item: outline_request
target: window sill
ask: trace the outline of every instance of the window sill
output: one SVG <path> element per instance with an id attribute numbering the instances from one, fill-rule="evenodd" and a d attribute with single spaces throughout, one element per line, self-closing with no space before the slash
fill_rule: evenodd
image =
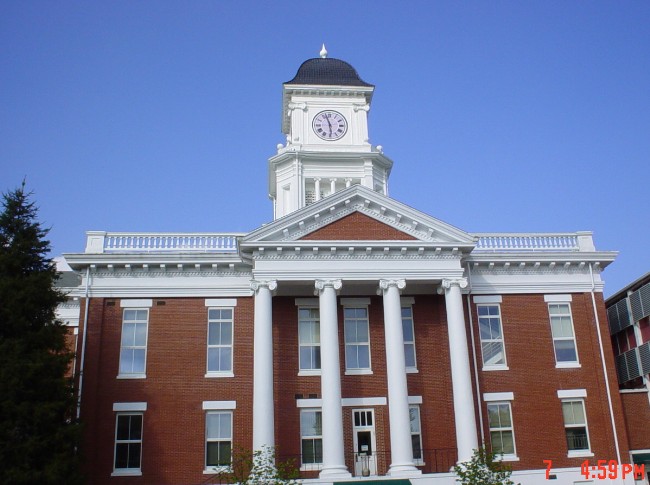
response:
<path id="1" fill-rule="evenodd" d="M 509 367 L 506 365 L 496 365 L 492 366 L 484 366 L 481 371 L 488 371 L 486 372 L 493 371 L 508 371 Z"/>
<path id="2" fill-rule="evenodd" d="M 406 373 L 409 374 L 419 373 L 419 370 L 416 368 L 410 367 L 412 368 L 407 367 L 406 369 Z"/>
<path id="3" fill-rule="evenodd" d="M 320 471 L 322 468 L 322 463 L 316 463 L 314 464 L 302 464 L 300 468 L 300 471 Z"/>
<path id="4" fill-rule="evenodd" d="M 300 370 L 297 375 L 300 376 L 321 376 L 322 373 L 320 369 L 316 369 L 314 370 Z"/>
<path id="5" fill-rule="evenodd" d="M 372 375 L 373 371 L 370 369 L 349 369 L 345 371 L 345 375 Z"/>
<path id="6" fill-rule="evenodd" d="M 118 469 L 112 472 L 110 476 L 142 476 L 142 471 L 139 469 Z"/>
<path id="7" fill-rule="evenodd" d="M 146 374 L 142 373 L 136 373 L 132 374 L 121 374 L 117 375 L 116 379 L 144 379 L 146 378 Z"/>
<path id="8" fill-rule="evenodd" d="M 513 462 L 520 461 L 520 458 L 516 455 L 508 454 L 504 454 L 506 455 L 499 455 L 495 456 L 495 461 L 506 462 Z"/>
<path id="9" fill-rule="evenodd" d="M 425 466 L 426 464 L 423 460 L 419 459 L 414 459 L 414 464 L 416 467 Z"/>
<path id="10" fill-rule="evenodd" d="M 595 455 L 589 450 L 576 450 L 574 451 L 569 451 L 567 456 L 569 457 L 567 458 L 586 457 L 592 457 Z"/>
<path id="11" fill-rule="evenodd" d="M 578 362 L 560 362 L 556 363 L 556 368 L 581 368 L 581 364 Z"/>
<path id="12" fill-rule="evenodd" d="M 234 377 L 234 373 L 230 372 L 207 372 L 205 375 L 206 378 L 230 378 Z"/>
<path id="13" fill-rule="evenodd" d="M 232 467 L 228 466 L 221 466 L 217 467 L 213 467 L 204 469 L 203 474 L 206 475 L 215 475 L 223 473 L 232 473 Z"/>

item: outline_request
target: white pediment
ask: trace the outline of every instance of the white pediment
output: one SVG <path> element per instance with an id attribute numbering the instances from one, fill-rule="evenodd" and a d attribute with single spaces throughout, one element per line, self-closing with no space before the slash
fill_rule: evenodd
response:
<path id="1" fill-rule="evenodd" d="M 300 240 L 355 213 L 360 213 L 405 235 L 404 240 L 446 247 L 455 247 L 464 252 L 470 251 L 475 245 L 475 238 L 468 233 L 361 185 L 354 185 L 287 215 L 246 235 L 240 242 L 241 247 L 252 246 L 258 243 L 288 243 Z M 360 237 L 348 238 L 343 235 L 335 240 L 341 242 L 354 239 L 358 241 Z M 367 240 L 377 240 L 375 237 Z"/>

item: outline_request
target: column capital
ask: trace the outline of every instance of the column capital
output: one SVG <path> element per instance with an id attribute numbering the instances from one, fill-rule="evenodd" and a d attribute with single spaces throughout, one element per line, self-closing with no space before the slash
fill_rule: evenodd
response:
<path id="1" fill-rule="evenodd" d="M 462 289 L 467 288 L 468 284 L 467 278 L 446 278 L 442 280 L 441 284 L 442 288 L 446 289 L 450 289 L 453 286 L 457 286 Z"/>
<path id="2" fill-rule="evenodd" d="M 261 288 L 268 288 L 269 291 L 274 291 L 277 287 L 277 280 L 251 280 L 250 284 L 250 288 L 256 293 Z"/>
<path id="3" fill-rule="evenodd" d="M 329 280 L 321 279 L 316 279 L 315 282 L 315 295 L 318 295 L 324 288 L 330 287 L 337 291 L 342 288 L 342 279 L 333 279 Z"/>
<path id="4" fill-rule="evenodd" d="M 376 294 L 380 295 L 386 290 L 391 287 L 395 287 L 400 291 L 405 288 L 406 284 L 405 279 L 381 279 L 379 282 L 379 287 Z"/>

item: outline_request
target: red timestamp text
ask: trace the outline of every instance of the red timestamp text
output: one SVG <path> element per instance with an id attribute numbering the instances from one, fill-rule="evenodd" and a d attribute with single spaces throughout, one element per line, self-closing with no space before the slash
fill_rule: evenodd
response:
<path id="1" fill-rule="evenodd" d="M 591 465 L 587 459 L 581 464 L 580 473 L 587 479 L 606 479 L 615 480 L 619 478 L 624 479 L 631 475 L 636 479 L 642 479 L 645 475 L 645 464 L 638 465 L 636 464 L 620 464 L 615 460 L 598 460 L 596 465 Z M 552 460 L 542 460 L 546 465 L 546 480 L 550 479 L 550 474 L 552 466 Z"/>

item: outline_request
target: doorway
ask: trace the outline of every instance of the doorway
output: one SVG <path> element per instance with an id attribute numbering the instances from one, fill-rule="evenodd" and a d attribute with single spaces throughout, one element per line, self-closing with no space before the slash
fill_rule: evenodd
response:
<path id="1" fill-rule="evenodd" d="M 354 466 L 355 476 L 372 476 L 377 475 L 377 466 L 376 443 L 375 428 L 374 409 L 356 409 L 352 411 L 352 422 L 354 453 Z"/>

